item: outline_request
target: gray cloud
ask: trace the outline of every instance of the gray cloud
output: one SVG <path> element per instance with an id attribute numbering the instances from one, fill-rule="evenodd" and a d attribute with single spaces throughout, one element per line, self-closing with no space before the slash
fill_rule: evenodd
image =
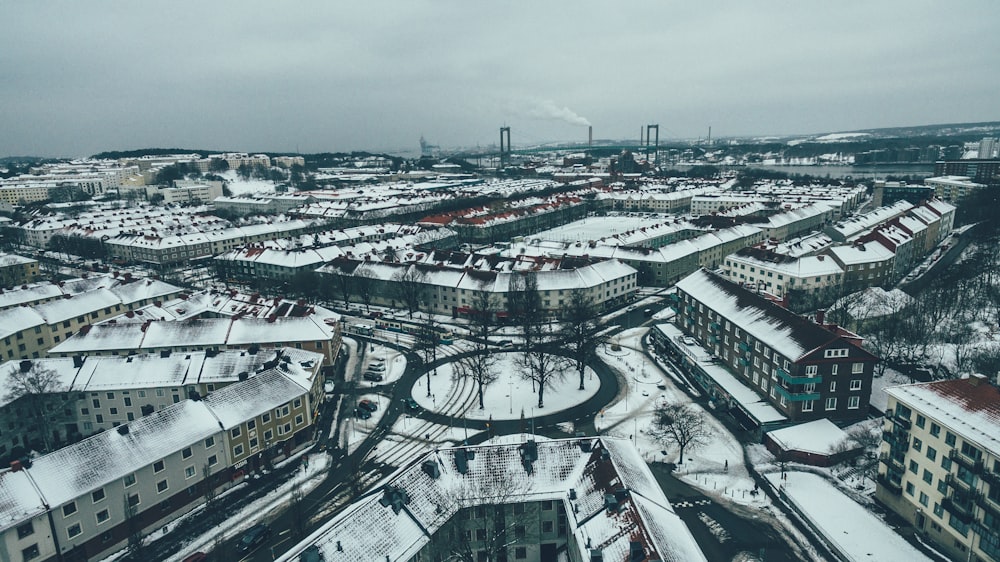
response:
<path id="1" fill-rule="evenodd" d="M 1000 89 L 1000 34 L 995 32 L 1000 2 L 978 0 L 949 4 L 895 0 L 865 3 L 768 1 L 711 3 L 646 1 L 618 4 L 559 0 L 533 3 L 408 0 L 354 3 L 173 2 L 127 3 L 98 0 L 91 2 L 6 2 L 0 24 L 0 154 L 84 155 L 107 149 L 168 146 L 284 151 L 415 149 L 420 134 L 443 146 L 496 144 L 500 125 L 511 125 L 514 144 L 584 137 L 581 126 L 591 122 L 597 138 L 633 138 L 642 124 L 660 123 L 662 137 L 697 137 L 711 124 L 715 135 L 793 133 L 914 124 L 999 119 L 995 95 Z"/>

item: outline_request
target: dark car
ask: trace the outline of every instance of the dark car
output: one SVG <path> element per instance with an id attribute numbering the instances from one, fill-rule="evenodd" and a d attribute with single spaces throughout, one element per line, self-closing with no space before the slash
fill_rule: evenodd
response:
<path id="1" fill-rule="evenodd" d="M 362 376 L 366 381 L 375 382 L 380 382 L 383 380 L 383 376 L 381 374 L 372 372 L 367 372 Z"/>
<path id="2" fill-rule="evenodd" d="M 255 549 L 268 539 L 271 533 L 269 526 L 260 522 L 247 530 L 241 538 L 237 546 L 241 552 L 248 552 Z"/>
<path id="3" fill-rule="evenodd" d="M 378 408 L 378 404 L 368 399 L 363 399 L 359 401 L 358 406 L 360 408 L 366 410 L 370 412 L 375 412 Z"/>
<path id="4" fill-rule="evenodd" d="M 209 557 L 203 552 L 195 552 L 184 559 L 183 562 L 201 562 L 205 561 Z"/>
<path id="5" fill-rule="evenodd" d="M 359 407 L 355 409 L 354 414 L 359 419 L 366 420 L 371 418 L 372 416 L 371 412 L 365 409 Z"/>
<path id="6" fill-rule="evenodd" d="M 406 408 L 411 411 L 415 412 L 420 410 L 421 408 L 417 402 L 413 398 L 409 398 L 405 400 Z"/>

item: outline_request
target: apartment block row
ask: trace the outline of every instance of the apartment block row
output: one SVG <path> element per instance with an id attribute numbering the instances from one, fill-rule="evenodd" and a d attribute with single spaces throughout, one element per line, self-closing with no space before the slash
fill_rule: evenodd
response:
<path id="1" fill-rule="evenodd" d="M 744 249 L 726 257 L 721 269 L 730 280 L 757 288 L 779 297 L 795 292 L 810 294 L 829 294 L 850 293 L 870 287 L 885 286 L 899 281 L 951 234 L 956 207 L 939 200 L 931 200 L 916 206 L 903 201 L 839 223 L 826 232 L 832 244 L 819 244 L 815 251 L 790 255 L 785 253 L 786 249 L 771 244 Z"/>
<path id="2" fill-rule="evenodd" d="M 310 382 L 312 403 L 317 404 L 322 392 L 320 373 L 323 361 L 322 354 L 292 348 L 276 350 L 241 350 L 147 354 L 124 356 L 80 356 L 4 362 L 0 367 L 0 459 L 20 459 L 30 450 L 47 451 L 94 434 L 123 425 L 187 399 L 200 397 L 245 379 L 249 374 L 275 367 Z M 23 381 L 44 381 L 33 394 L 25 394 Z"/>
<path id="3" fill-rule="evenodd" d="M 0 290 L 18 286 L 33 282 L 40 277 L 39 262 L 35 259 L 15 254 L 0 253 Z"/>
<path id="4" fill-rule="evenodd" d="M 119 283 L 109 287 L 100 287 L 80 293 L 63 293 L 63 298 L 42 303 L 26 303 L 0 311 L 0 356 L 3 360 L 39 358 L 54 346 L 64 342 L 72 336 L 98 322 L 180 294 L 183 289 L 161 281 L 151 279 L 129 280 L 122 278 Z"/>
<path id="5" fill-rule="evenodd" d="M 384 262 L 341 259 L 319 269 L 320 274 L 329 280 L 329 286 L 338 287 L 345 282 L 363 302 L 400 308 L 406 306 L 406 294 L 411 291 L 422 304 L 421 309 L 428 312 L 458 316 L 478 312 L 475 307 L 485 294 L 493 301 L 501 317 L 507 309 L 507 298 L 519 276 L 534 275 L 544 309 L 554 314 L 568 304 L 573 293 L 581 293 L 600 309 L 610 308 L 628 302 L 637 289 L 636 270 L 617 260 L 596 261 L 579 258 L 504 258 L 494 255 L 486 256 L 459 252 L 435 251 L 416 255 L 407 263 Z"/>
<path id="6" fill-rule="evenodd" d="M 257 373 L 199 399 L 184 400 L 123 425 L 13 467 L 0 474 L 0 554 L 6 560 L 98 560 L 124 547 L 133 533 L 147 534 L 211 499 L 216 494 L 238 482 L 253 468 L 280 461 L 311 438 L 314 406 L 308 381 L 277 366 Z"/>
<path id="7" fill-rule="evenodd" d="M 862 338 L 839 327 L 815 322 L 797 315 L 761 295 L 706 270 L 699 270 L 680 281 L 672 298 L 677 315 L 674 323 L 687 336 L 695 340 L 745 387 L 749 387 L 763 401 L 778 411 L 789 422 L 801 422 L 824 418 L 844 422 L 858 421 L 867 418 L 874 366 L 879 359 L 861 347 Z M 733 392 L 709 380 L 711 373 L 701 373 L 701 381 L 712 397 L 729 405 Z M 676 346 L 676 342 L 661 342 L 669 346 Z M 682 363 L 686 354 L 678 353 Z"/>

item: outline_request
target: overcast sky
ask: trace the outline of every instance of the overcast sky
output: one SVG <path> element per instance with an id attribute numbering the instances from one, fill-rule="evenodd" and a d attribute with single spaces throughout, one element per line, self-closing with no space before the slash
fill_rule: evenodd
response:
<path id="1" fill-rule="evenodd" d="M 63 1 L 0 1 L 0 155 L 85 156 L 104 150 L 164 147 L 273 151 L 417 150 L 420 135 L 444 147 L 496 144 L 501 126 L 509 125 L 514 146 L 553 140 L 586 140 L 588 122 L 597 138 L 637 138 L 643 124 L 659 123 L 661 139 L 703 137 L 711 125 L 715 136 L 824 132 L 903 125 L 1000 120 L 1000 0 L 937 2 L 921 0 L 839 1 L 653 1 L 647 2 L 410 0 L 345 2 Z"/>

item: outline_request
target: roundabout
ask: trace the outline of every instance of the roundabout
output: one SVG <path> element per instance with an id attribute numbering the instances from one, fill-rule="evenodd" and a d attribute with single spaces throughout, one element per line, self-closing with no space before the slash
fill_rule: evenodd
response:
<path id="1" fill-rule="evenodd" d="M 410 393 L 413 400 L 427 413 L 451 416 L 461 419 L 485 421 L 492 420 L 501 421 L 535 417 L 539 415 L 556 415 L 560 412 L 582 405 L 599 393 L 603 383 L 592 367 L 586 367 L 584 376 L 585 390 L 579 390 L 579 374 L 574 364 L 568 362 L 561 370 L 562 375 L 554 376 L 544 392 L 544 407 L 538 408 L 537 383 L 522 376 L 525 367 L 519 363 L 523 353 L 517 352 L 495 353 L 497 361 L 492 370 L 497 379 L 484 388 L 483 408 L 479 406 L 477 382 L 468 377 L 455 377 L 454 361 L 441 364 L 423 374 L 413 383 Z"/>

